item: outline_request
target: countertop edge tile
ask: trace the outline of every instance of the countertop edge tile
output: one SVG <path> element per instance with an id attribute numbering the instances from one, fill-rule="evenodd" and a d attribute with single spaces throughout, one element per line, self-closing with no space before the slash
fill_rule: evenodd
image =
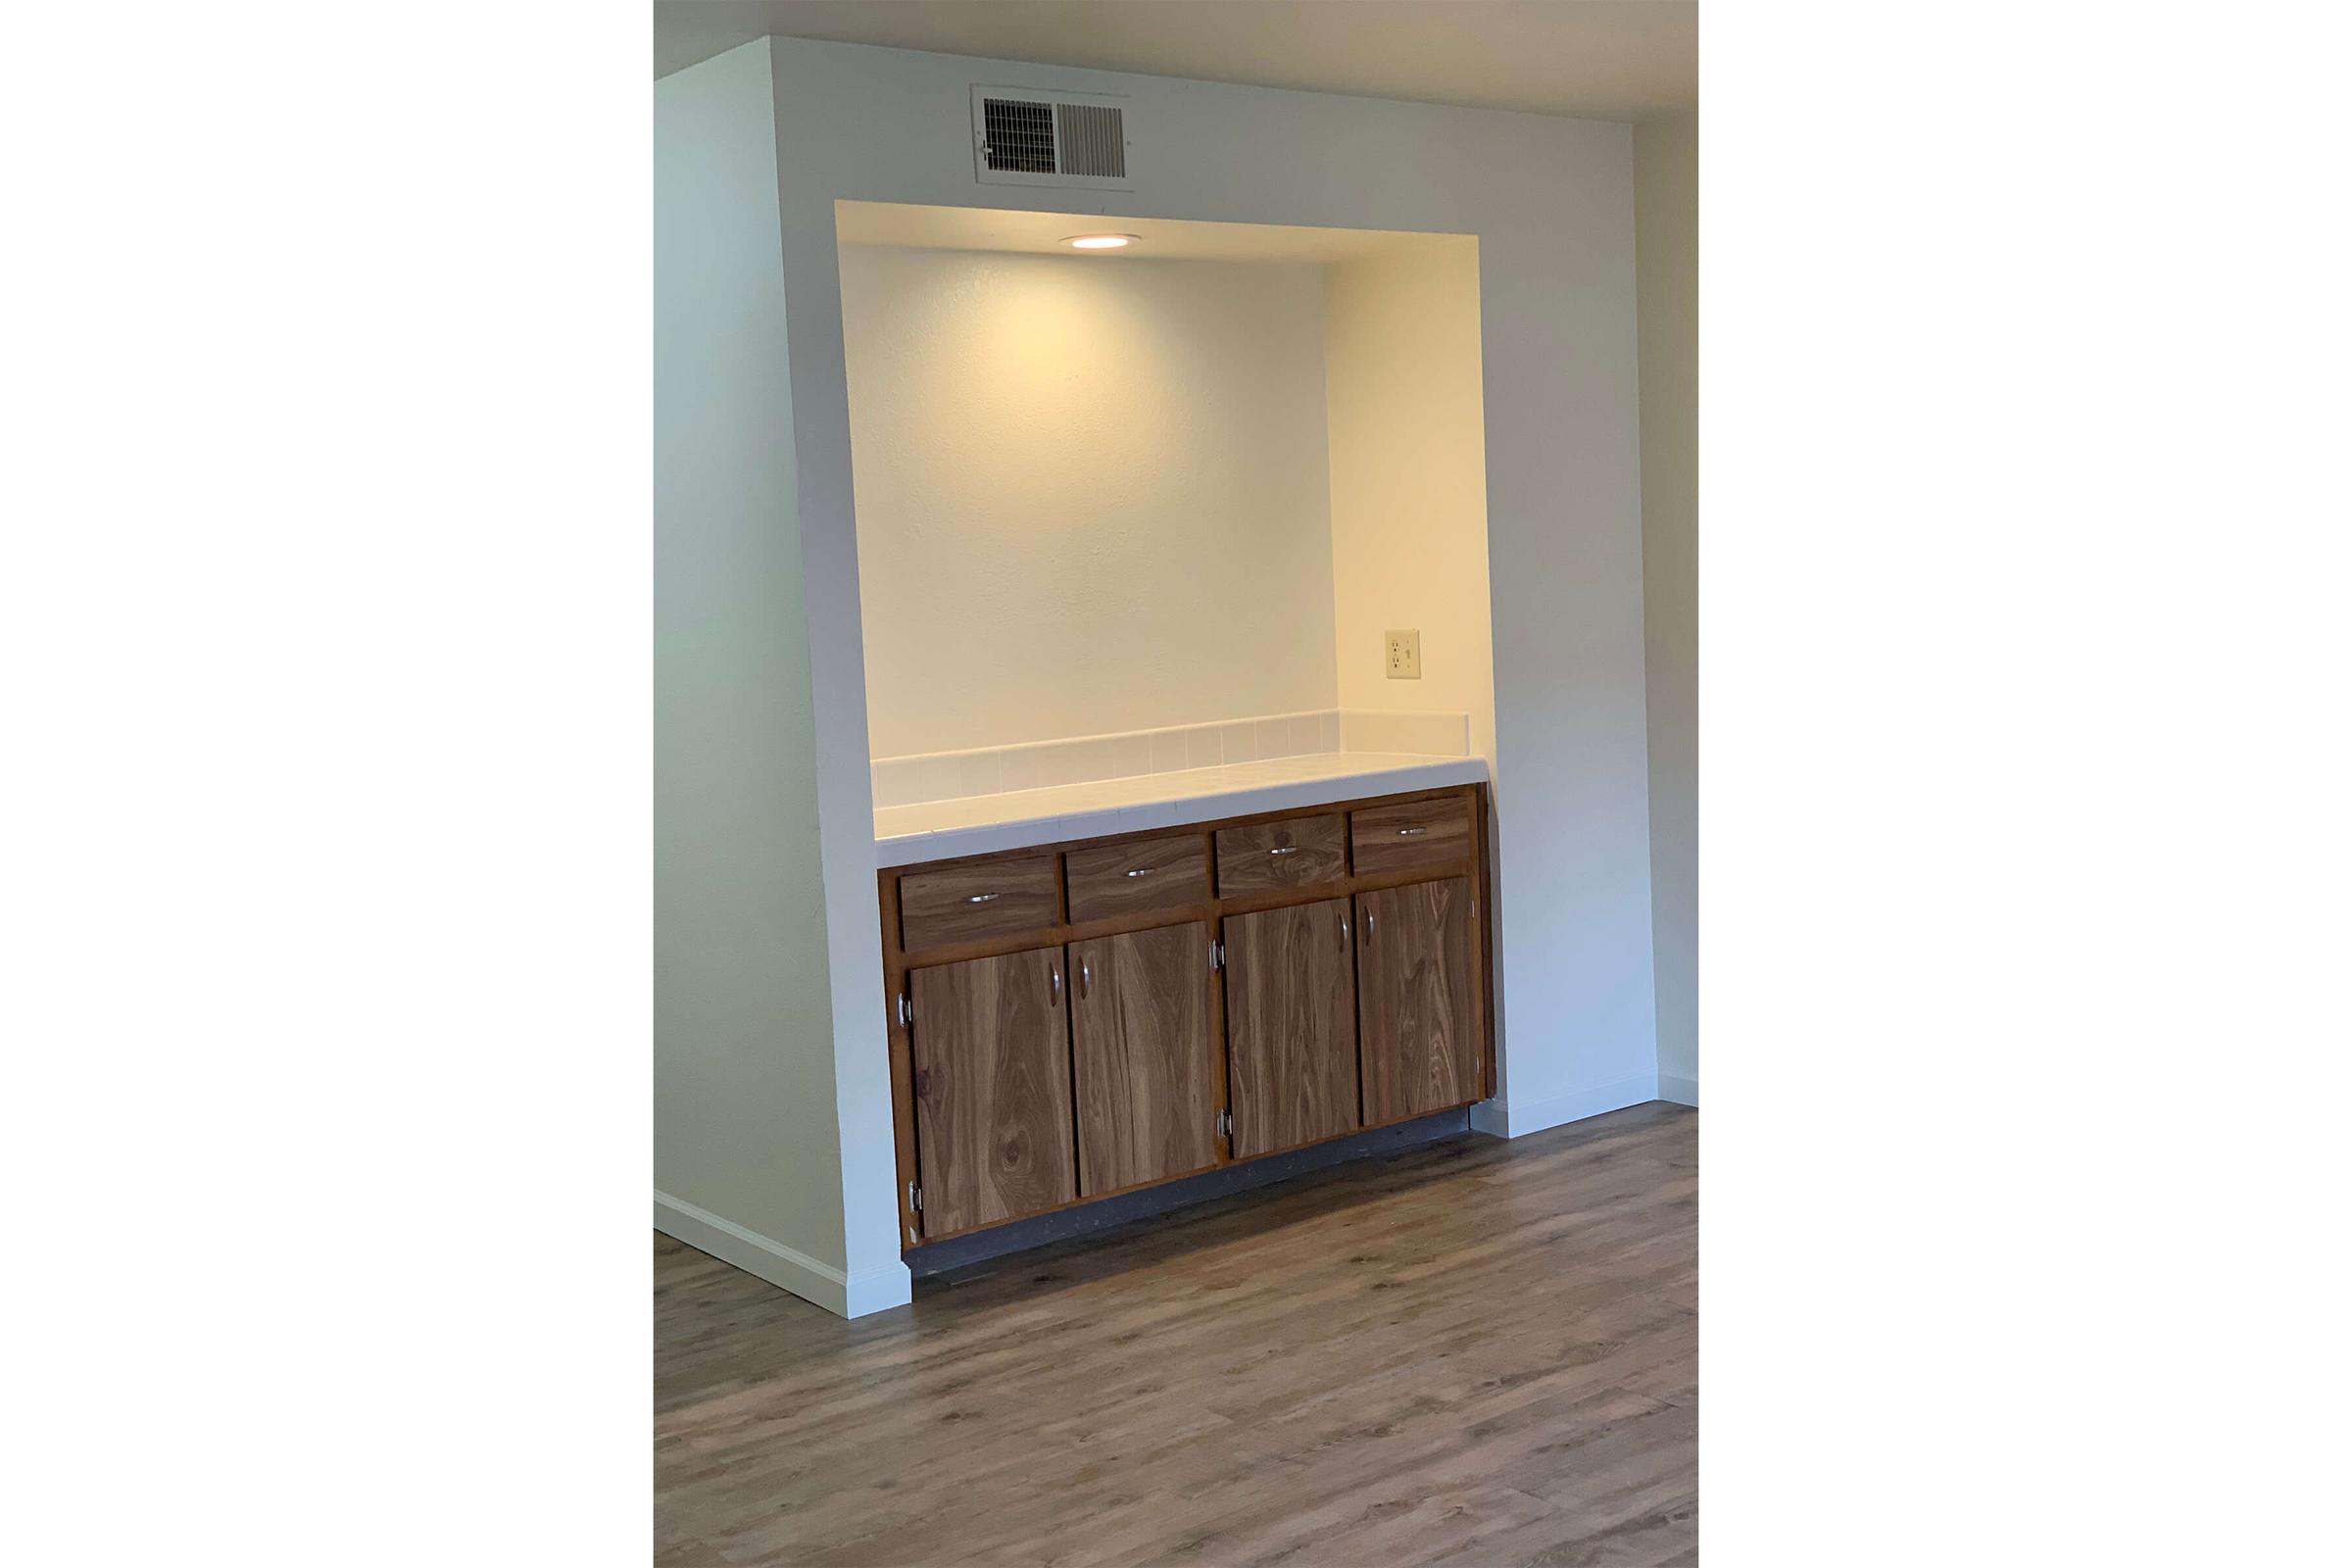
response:
<path id="1" fill-rule="evenodd" d="M 1309 808 L 1364 797 L 1488 781 L 1483 758 L 1341 753 L 1331 771 L 1297 772 L 1313 760 L 1296 756 L 1164 774 L 978 797 L 1003 814 L 994 820 L 944 827 L 923 826 L 924 805 L 876 809 L 876 865 L 888 868 L 1078 839 L 1175 827 L 1232 816 Z M 1158 794 L 1189 773 L 1230 775 L 1205 792 L 1197 787 L 1212 781 L 1195 777 L 1187 793 Z M 1103 804 L 1105 785 L 1141 791 L 1134 801 Z M 1068 802 L 1080 790 L 1092 795 L 1098 804 L 1080 807 Z M 970 809 L 970 800 L 928 805 Z"/>

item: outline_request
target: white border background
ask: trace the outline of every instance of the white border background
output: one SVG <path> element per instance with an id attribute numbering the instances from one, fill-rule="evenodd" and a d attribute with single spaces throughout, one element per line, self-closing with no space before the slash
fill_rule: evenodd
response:
<path id="1" fill-rule="evenodd" d="M 2321 1560 L 2342 1458 L 2346 902 L 2345 311 L 2343 24 L 2326 8 L 1720 6 L 1706 16 L 1703 230 L 1704 1544 L 1715 1563 L 2297 1563 Z M 383 14 L 282 7 L 49 9 L 11 35 L 24 76 L 0 101 L 11 191 L 0 618 L 9 692 L 6 1170 L 25 1203 L 12 1262 L 15 1532 L 24 1561 L 643 1562 L 649 1554 L 649 102 L 642 9 L 440 4 Z"/>

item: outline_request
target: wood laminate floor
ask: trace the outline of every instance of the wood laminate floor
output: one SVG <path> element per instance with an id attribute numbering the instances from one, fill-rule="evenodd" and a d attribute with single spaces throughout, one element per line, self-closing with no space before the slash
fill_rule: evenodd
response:
<path id="1" fill-rule="evenodd" d="M 1328 1171 L 917 1286 L 915 1304 L 849 1323 L 669 1239 L 656 1236 L 656 1510 L 658 1558 L 664 1568 L 726 1564 L 960 1565 L 1690 1565 L 1696 1557 L 1696 1112 L 1656 1102 L 1512 1142 L 1470 1137 Z"/>

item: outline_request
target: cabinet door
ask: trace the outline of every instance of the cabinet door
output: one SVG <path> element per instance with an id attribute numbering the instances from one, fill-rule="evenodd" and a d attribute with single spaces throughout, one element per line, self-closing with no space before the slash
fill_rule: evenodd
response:
<path id="1" fill-rule="evenodd" d="M 1054 948 L 913 970 L 909 976 L 913 1020 L 910 1036 L 924 1236 L 934 1238 L 1052 1208 L 1076 1200 L 1069 1044 L 1062 949 Z"/>
<path id="2" fill-rule="evenodd" d="M 1481 1014 L 1470 881 L 1458 878 L 1357 895 L 1358 965 L 1364 1110 L 1367 1124 L 1378 1125 L 1480 1099 Z"/>
<path id="3" fill-rule="evenodd" d="M 1235 1157 L 1244 1158 L 1347 1133 L 1360 1126 L 1355 1023 L 1354 965 L 1348 900 L 1341 899 L 1226 918 L 1228 1030 Z"/>
<path id="4" fill-rule="evenodd" d="M 1196 923 L 1073 943 L 1070 952 L 1071 972 L 1077 977 L 1071 1007 L 1080 1192 L 1086 1197 L 1186 1174 L 1218 1164 L 1220 1150 L 1216 1121 L 1222 1102 L 1210 1024 L 1211 978 L 1208 926 Z"/>

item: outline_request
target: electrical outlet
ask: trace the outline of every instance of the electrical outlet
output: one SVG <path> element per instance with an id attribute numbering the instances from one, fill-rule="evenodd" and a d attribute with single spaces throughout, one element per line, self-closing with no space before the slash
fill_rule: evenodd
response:
<path id="1" fill-rule="evenodd" d="M 1389 679 L 1421 679 L 1420 636 L 1416 629 L 1402 630 L 1391 630 L 1386 633 L 1386 674 Z"/>

